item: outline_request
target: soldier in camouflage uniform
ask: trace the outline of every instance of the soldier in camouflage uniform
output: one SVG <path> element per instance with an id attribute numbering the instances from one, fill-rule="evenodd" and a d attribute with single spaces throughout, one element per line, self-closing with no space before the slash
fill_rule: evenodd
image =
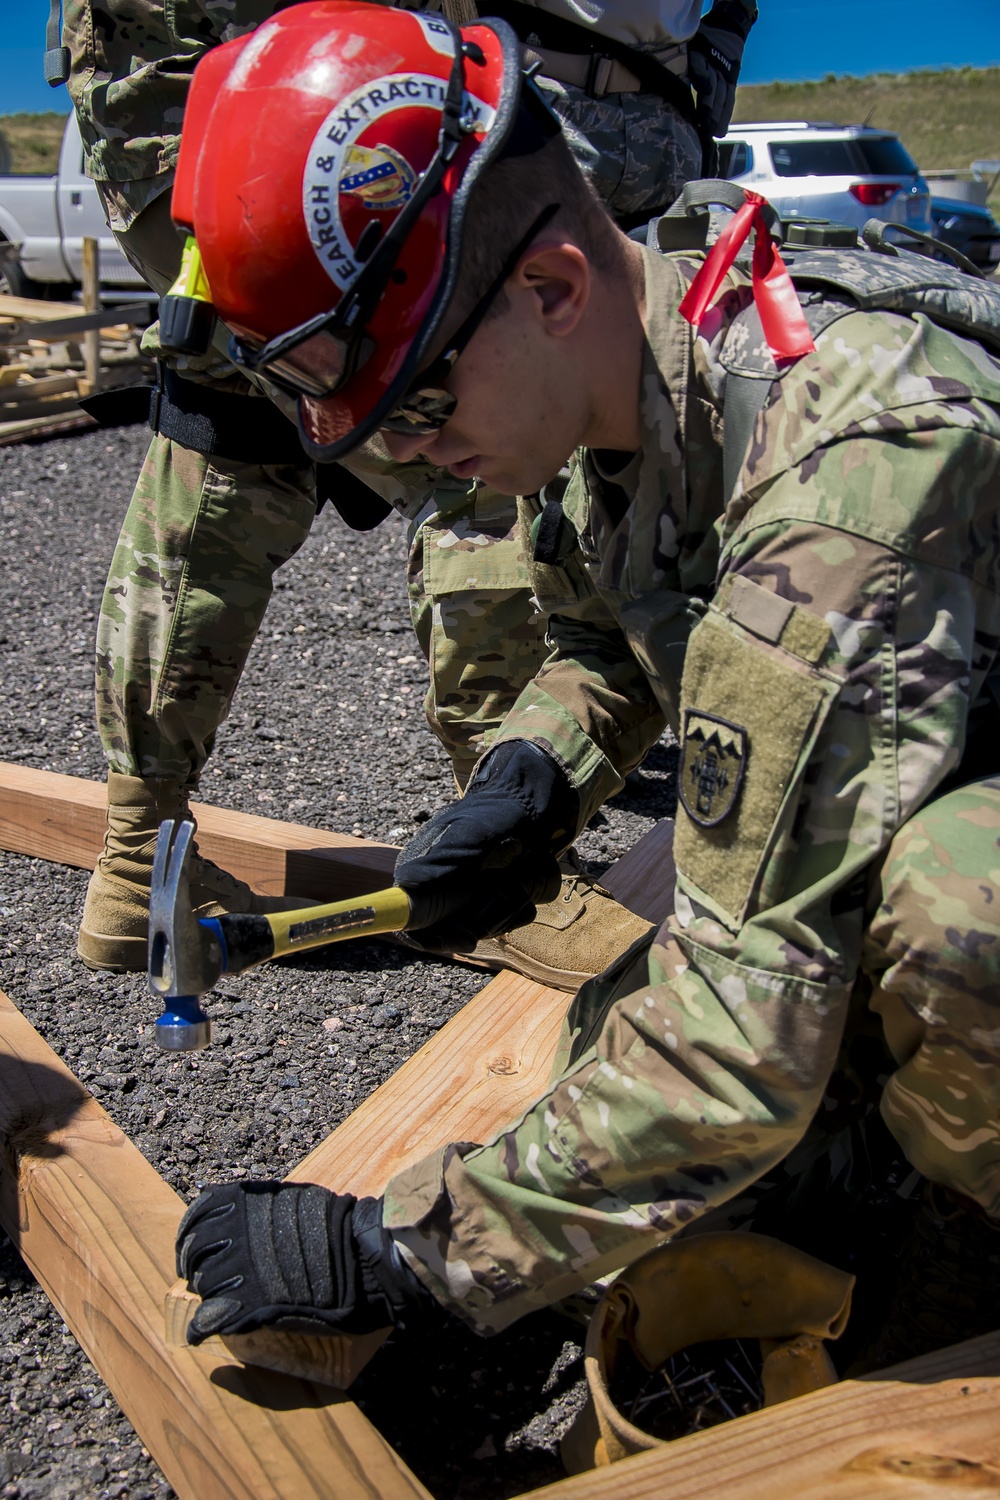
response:
<path id="1" fill-rule="evenodd" d="M 92 967 L 144 968 L 149 871 L 158 821 L 183 813 L 231 700 L 269 600 L 274 571 L 303 544 L 316 512 L 315 473 L 303 456 L 276 464 L 197 452 L 158 432 L 153 438 L 112 563 L 99 621 L 96 688 L 98 724 L 109 768 L 109 839 L 90 886 L 79 938 L 79 955 Z M 409 522 L 408 590 L 414 629 L 432 669 L 425 707 L 428 723 L 448 751 L 460 789 L 523 686 L 533 678 L 546 653 L 544 623 L 533 604 L 513 501 L 484 486 L 429 472 L 425 464 L 389 468 L 378 452 L 364 465 L 366 478 Z M 252 30 L 285 6 L 277 0 L 189 0 L 169 8 L 113 0 L 98 8 L 89 0 L 66 0 L 63 37 L 73 57 L 70 83 L 88 163 L 123 251 L 159 292 L 167 290 L 176 273 L 182 240 L 169 219 L 169 199 L 186 96 L 194 66 L 209 48 Z M 646 16 L 617 18 L 611 5 L 596 30 L 559 22 L 555 50 L 544 45 L 546 15 L 533 12 L 544 36 L 533 35 L 548 89 L 581 161 L 613 211 L 633 223 L 664 207 L 700 168 L 701 136 L 724 133 L 733 97 L 706 61 L 727 45 L 737 61 L 754 12 L 752 0 L 720 0 L 738 21 L 704 28 L 695 73 L 702 98 L 697 128 L 660 95 L 642 91 L 621 60 L 610 59 L 599 93 L 558 80 L 582 74 L 600 49 L 637 41 L 645 58 L 666 58 L 670 83 L 679 86 L 688 42 L 699 26 L 700 6 L 687 0 L 656 0 Z M 541 912 L 534 928 L 484 944 L 477 956 L 571 988 L 608 963 L 641 927 L 589 881 L 568 873 L 559 902 Z M 192 885 L 199 912 L 270 909 L 274 904 L 199 858 Z M 206 358 L 172 361 L 183 378 L 216 391 L 250 394 L 255 390 L 224 358 L 229 331 L 222 329 Z M 575 911 L 571 945 L 562 934 L 568 909 Z M 145 338 L 147 351 L 161 354 L 155 327 Z M 282 392 L 265 385 L 265 393 L 287 410 Z"/>
<path id="2" fill-rule="evenodd" d="M 562 227 L 539 234 L 506 284 L 507 309 L 482 327 L 453 367 L 444 424 L 414 436 L 385 435 L 393 455 L 447 462 L 471 448 L 528 491 L 569 423 L 583 444 L 563 504 L 535 527 L 533 585 L 550 617 L 551 657 L 509 713 L 462 801 L 436 815 L 399 859 L 398 883 L 449 907 L 451 925 L 470 928 L 501 889 L 496 851 L 528 846 L 525 881 L 557 844 L 531 843 L 534 827 L 582 826 L 669 722 L 680 737 L 676 915 L 579 994 L 568 1012 L 556 1075 L 537 1102 L 491 1141 L 451 1143 L 395 1175 L 378 1203 L 286 1184 L 229 1185 L 206 1190 L 180 1227 L 180 1266 L 204 1298 L 192 1339 L 294 1317 L 296 1326 L 361 1328 L 410 1318 L 426 1293 L 481 1333 L 492 1333 L 614 1271 L 741 1193 L 809 1132 L 850 1019 L 867 1007 L 881 1019 L 888 1059 L 881 1114 L 912 1164 L 932 1183 L 929 1214 L 975 1226 L 983 1300 L 966 1321 L 946 1307 L 939 1343 L 999 1319 L 1000 1193 L 1000 792 L 995 685 L 1000 634 L 1000 359 L 920 315 L 852 311 L 848 298 L 811 291 L 804 353 L 769 365 L 768 392 L 728 498 L 723 480 L 727 380 L 752 343 L 754 293 L 749 275 L 733 266 L 696 328 L 679 312 L 702 258 L 637 247 L 608 224 L 598 243 Z M 511 237 L 553 193 L 533 189 L 540 161 L 530 156 L 503 176 L 491 166 L 467 213 L 466 236 Z M 542 406 L 530 372 L 539 358 L 559 399 Z M 335 1250 L 316 1252 L 305 1227 L 322 1214 Z M 573 163 L 564 158 L 562 204 L 572 203 Z M 360 1256 L 364 1290 L 344 1276 Z M 297 1248 L 282 1229 L 299 1217 Z M 931 273 L 908 257 L 917 285 Z"/>

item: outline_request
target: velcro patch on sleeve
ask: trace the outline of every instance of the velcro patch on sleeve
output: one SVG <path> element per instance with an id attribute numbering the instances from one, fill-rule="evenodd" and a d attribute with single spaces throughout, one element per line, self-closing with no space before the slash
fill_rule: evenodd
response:
<path id="1" fill-rule="evenodd" d="M 768 855 L 798 804 L 803 774 L 816 738 L 840 686 L 837 679 L 780 646 L 764 644 L 720 610 L 713 607 L 692 634 L 685 663 L 682 697 L 683 738 L 679 771 L 679 805 L 675 843 L 678 870 L 738 925 L 745 919 L 752 894 L 758 907 L 777 898 L 778 864 L 769 871 Z M 805 612 L 793 607 L 780 632 L 783 639 L 794 616 Z"/>
<path id="2" fill-rule="evenodd" d="M 727 579 L 720 593 L 719 603 L 729 617 L 759 638 L 777 645 L 811 663 L 818 663 L 831 639 L 831 629 L 821 617 L 799 607 L 749 578 L 737 575 Z"/>

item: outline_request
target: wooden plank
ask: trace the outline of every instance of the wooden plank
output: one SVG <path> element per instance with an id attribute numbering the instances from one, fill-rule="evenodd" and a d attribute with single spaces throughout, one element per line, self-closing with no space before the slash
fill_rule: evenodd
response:
<path id="1" fill-rule="evenodd" d="M 969 1495 L 1000 1496 L 1000 1334 L 993 1334 L 859 1381 L 849 1381 L 739 1419 L 612 1465 L 532 1491 L 533 1500 L 702 1500 L 724 1495 L 727 1500 L 770 1500 L 787 1496 L 802 1500 L 963 1500 Z"/>
<path id="2" fill-rule="evenodd" d="M 390 883 L 397 850 L 392 846 L 195 802 L 193 807 L 199 826 L 199 843 L 204 854 L 259 890 L 273 894 L 294 894 L 325 901 L 378 889 Z M 103 842 L 106 798 L 105 784 L 0 761 L 0 848 L 89 869 L 95 864 Z M 671 907 L 673 884 L 672 823 L 664 821 L 649 831 L 601 880 L 618 900 L 651 920 L 661 919 Z"/>
<path id="3" fill-rule="evenodd" d="M 290 1175 L 295 1179 L 377 1195 L 393 1173 L 451 1139 L 486 1139 L 528 1107 L 546 1085 L 568 997 L 507 972 L 492 982 Z M 323 900 L 362 893 L 390 882 L 395 852 L 390 847 L 198 804 L 199 843 L 206 854 L 259 889 L 296 892 Z M 92 868 L 103 837 L 105 794 L 103 784 L 0 763 L 0 847 Z M 604 884 L 625 904 L 640 900 L 664 916 L 672 894 L 671 824 L 658 825 L 604 879 Z M 173 1338 L 181 1337 L 193 1304 L 180 1282 L 173 1289 L 165 1317 Z M 288 1368 L 289 1354 L 301 1369 L 302 1345 L 278 1339 L 277 1367 Z M 356 1374 L 360 1366 L 353 1354 L 338 1348 L 332 1355 L 334 1367 Z"/>
<path id="4" fill-rule="evenodd" d="M 453 1139 L 485 1142 L 537 1100 L 548 1081 L 569 996 L 506 971 L 496 977 L 288 1175 L 293 1180 L 318 1182 L 328 1187 L 377 1196 L 396 1172 Z M 640 899 L 662 919 L 669 909 L 673 885 L 672 823 L 659 823 L 602 877 L 604 885 L 624 905 Z"/>
<path id="5" fill-rule="evenodd" d="M 0 319 L 18 318 L 45 321 L 79 315 L 81 309 L 77 303 L 65 301 L 50 301 L 42 299 L 19 297 L 7 294 L 0 294 Z"/>
<path id="6" fill-rule="evenodd" d="M 296 894 L 319 901 L 334 900 L 382 888 L 391 882 L 396 850 L 391 846 L 197 803 L 194 807 L 202 853 L 262 892 Z M 0 848 L 88 869 L 93 868 L 102 847 L 105 822 L 106 792 L 104 783 L 0 762 Z"/>
<path id="7" fill-rule="evenodd" d="M 44 424 L 58 420 L 67 415 L 71 417 L 78 412 L 78 393 L 35 400 L 26 400 L 15 407 L 0 404 L 0 416 L 7 417 L 16 411 L 19 415 L 12 417 L 12 421 Z M 5 421 L 0 431 L 8 425 Z"/>
<path id="8" fill-rule="evenodd" d="M 89 415 L 71 408 L 66 414 L 46 415 L 0 423 L 0 448 L 10 446 L 33 439 L 57 435 L 68 432 L 96 427 L 96 422 Z"/>
<path id="9" fill-rule="evenodd" d="M 18 404 L 48 396 L 69 393 L 78 394 L 78 377 L 74 374 L 58 374 L 31 378 L 17 382 L 0 383 L 0 412 L 9 407 L 16 408 Z"/>
<path id="10" fill-rule="evenodd" d="M 82 300 L 88 326 L 84 335 L 84 377 L 80 387 L 80 395 L 85 398 L 97 392 L 100 384 L 100 355 L 98 327 L 90 326 L 94 318 L 100 316 L 99 255 L 98 241 L 93 236 L 84 236 L 82 243 Z"/>
<path id="11" fill-rule="evenodd" d="M 674 821 L 665 819 L 652 826 L 602 877 L 602 883 L 621 904 L 650 921 L 659 924 L 672 912 L 676 872 L 673 853 Z"/>
<path id="12" fill-rule="evenodd" d="M 168 1348 L 163 1337 L 162 1300 L 174 1276 L 173 1245 L 183 1203 L 4 995 L 0 999 L 0 1220 L 175 1489 L 186 1500 L 306 1500 L 384 1500 L 428 1500 L 427 1492 L 353 1404 L 326 1388 L 241 1366 L 214 1351 Z"/>
<path id="13" fill-rule="evenodd" d="M 547 988 L 505 970 L 496 977 L 288 1174 L 291 1180 L 317 1182 L 331 1188 L 378 1196 L 394 1173 L 453 1139 L 484 1142 L 535 1102 L 548 1078 L 562 1021 L 571 998 L 563 991 Z"/>
<path id="14" fill-rule="evenodd" d="M 134 305 L 92 310 L 85 312 L 71 304 L 72 315 L 27 322 L 21 321 L 0 325 L 0 345 L 18 344 L 33 341 L 49 342 L 76 339 L 79 334 L 90 335 L 91 331 L 98 330 L 106 337 L 118 338 L 133 325 L 149 323 L 148 303 Z"/>

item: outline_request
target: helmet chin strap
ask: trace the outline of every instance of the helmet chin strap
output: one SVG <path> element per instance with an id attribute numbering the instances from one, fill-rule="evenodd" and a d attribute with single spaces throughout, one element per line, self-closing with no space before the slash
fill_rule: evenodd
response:
<path id="1" fill-rule="evenodd" d="M 344 327 L 350 328 L 367 323 L 377 304 L 408 236 L 428 199 L 436 192 L 445 172 L 470 128 L 464 109 L 464 62 L 466 47 L 456 26 L 448 18 L 440 17 L 452 36 L 455 48 L 442 114 L 437 150 L 433 159 L 418 180 L 408 201 L 377 245 L 344 300 L 342 314 L 337 321 Z"/>

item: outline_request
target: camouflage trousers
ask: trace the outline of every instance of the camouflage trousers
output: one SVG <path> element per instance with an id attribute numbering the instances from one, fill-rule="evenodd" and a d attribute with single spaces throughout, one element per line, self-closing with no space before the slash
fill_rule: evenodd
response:
<path id="1" fill-rule="evenodd" d="M 108 764 L 125 775 L 175 778 L 194 785 L 232 700 L 271 595 L 274 571 L 301 547 L 315 518 L 315 489 L 311 467 L 271 466 L 211 459 L 156 435 L 152 441 L 119 538 L 99 615 L 97 656 L 97 723 Z M 385 463 L 369 480 L 409 518 L 408 592 L 414 628 L 431 670 L 425 709 L 429 725 L 449 753 L 460 788 L 523 687 L 532 679 L 546 656 L 544 622 L 533 603 L 513 499 L 419 470 L 414 477 Z M 583 168 L 618 213 L 651 212 L 670 201 L 698 165 L 696 133 L 656 98 L 625 94 L 595 101 L 578 89 L 546 82 Z M 165 191 L 150 201 L 151 182 L 100 183 L 104 199 L 124 252 L 160 292 L 172 282 L 182 241 L 170 221 Z M 204 361 L 179 365 L 184 376 L 246 391 L 220 348 Z M 156 352 L 155 330 L 146 345 Z"/>
<path id="2" fill-rule="evenodd" d="M 567 1011 L 552 1084 L 526 1114 L 487 1145 L 454 1144 L 395 1176 L 387 1189 L 385 1221 L 411 1264 L 439 1298 L 481 1332 L 492 1333 L 631 1261 L 670 1235 L 654 1211 L 676 1169 L 678 1141 L 688 1143 L 685 1171 L 696 1179 L 705 1127 L 681 1056 L 676 1067 L 660 1039 L 692 1025 L 676 983 L 685 961 L 666 925 L 580 991 Z M 851 1005 L 879 1016 L 888 1051 L 881 1114 L 911 1163 L 925 1176 L 971 1197 L 989 1213 L 1000 1217 L 1000 904 L 1000 777 L 961 787 L 929 803 L 898 831 L 871 882 L 861 967 Z M 600 1159 L 602 1194 L 596 1198 L 573 1141 L 586 1139 L 588 1160 Z"/>

